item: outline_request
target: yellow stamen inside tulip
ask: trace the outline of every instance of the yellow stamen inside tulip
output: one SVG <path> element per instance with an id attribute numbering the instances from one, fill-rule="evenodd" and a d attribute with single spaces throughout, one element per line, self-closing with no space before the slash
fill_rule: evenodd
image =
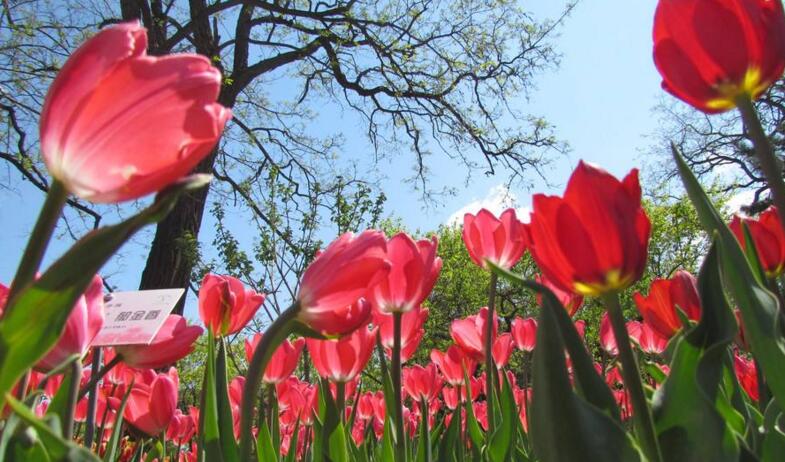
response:
<path id="1" fill-rule="evenodd" d="M 622 275 L 620 270 L 609 270 L 605 276 L 605 281 L 600 283 L 588 282 L 575 282 L 574 287 L 575 291 L 584 296 L 598 296 L 609 293 L 617 292 L 627 287 L 632 284 L 633 278 L 631 274 Z"/>
<path id="2" fill-rule="evenodd" d="M 724 82 L 716 85 L 717 90 L 722 96 L 707 102 L 707 107 L 718 110 L 728 110 L 736 107 L 736 101 L 740 96 L 747 95 L 753 100 L 755 99 L 767 89 L 772 82 L 762 81 L 760 69 L 756 68 L 750 68 L 745 74 L 744 78 L 740 84 L 729 82 Z"/>

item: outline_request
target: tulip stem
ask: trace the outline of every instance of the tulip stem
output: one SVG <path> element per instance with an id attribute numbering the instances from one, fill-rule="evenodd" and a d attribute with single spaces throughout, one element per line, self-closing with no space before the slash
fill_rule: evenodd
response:
<path id="1" fill-rule="evenodd" d="M 393 312 L 393 343 L 391 363 L 391 377 L 394 397 L 396 434 L 396 450 L 397 456 L 396 460 L 404 460 L 404 429 L 402 404 L 401 357 L 401 346 L 402 316 L 402 312 Z"/>
<path id="2" fill-rule="evenodd" d="M 85 386 L 81 388 L 79 392 L 78 399 L 80 400 L 85 397 L 88 393 L 93 391 L 96 387 L 99 381 L 112 369 L 121 362 L 122 358 L 120 354 L 116 354 L 97 374 L 92 374 L 89 382 Z M 95 367 L 95 360 L 92 366 Z"/>
<path id="3" fill-rule="evenodd" d="M 491 272 L 490 276 L 488 310 L 488 315 L 485 326 L 485 345 L 486 385 L 486 395 L 488 426 L 488 435 L 493 434 L 495 427 L 495 418 L 494 399 L 496 375 L 492 352 L 495 303 L 496 294 L 497 276 L 495 272 Z"/>
<path id="4" fill-rule="evenodd" d="M 344 424 L 346 423 L 345 414 L 345 405 L 346 399 L 345 395 L 346 389 L 346 382 L 336 382 L 336 404 L 340 418 L 340 422 Z"/>
<path id="5" fill-rule="evenodd" d="M 785 231 L 785 186 L 782 175 L 782 164 L 775 154 L 769 139 L 765 133 L 753 103 L 748 94 L 737 98 L 736 103 L 741 114 L 744 125 L 754 146 L 760 170 L 764 173 L 769 187 L 774 204 L 779 211 L 778 215 L 781 226 Z"/>
<path id="6" fill-rule="evenodd" d="M 43 257 L 66 202 L 68 194 L 63 184 L 57 180 L 52 180 L 46 198 L 31 234 L 9 291 L 6 307 L 6 313 L 12 306 L 12 300 L 20 291 L 32 281 L 41 264 Z"/>
<path id="7" fill-rule="evenodd" d="M 63 424 L 63 438 L 70 441 L 73 437 L 74 423 L 74 414 L 78 399 L 78 392 L 82 374 L 82 365 L 80 360 L 72 360 L 69 366 L 69 376 L 67 379 L 70 381 L 68 393 Z"/>
<path id="8" fill-rule="evenodd" d="M 652 462 L 662 462 L 662 458 L 658 443 L 650 410 L 645 396 L 637 362 L 626 327 L 621 307 L 619 301 L 618 294 L 614 292 L 601 296 L 606 306 L 619 353 L 622 368 L 621 372 L 625 387 L 630 395 L 633 407 L 633 423 L 642 448 L 648 460 Z"/>
<path id="9" fill-rule="evenodd" d="M 94 381 L 90 380 L 89 388 L 85 388 L 89 391 L 89 396 L 87 406 L 87 411 L 84 442 L 87 448 L 91 448 L 93 442 L 95 430 L 95 424 L 97 401 L 97 387 L 98 381 Z M 91 376 L 97 371 L 99 371 L 102 361 L 102 349 L 99 347 L 94 347 L 91 372 Z"/>
<path id="10" fill-rule="evenodd" d="M 246 461 L 251 460 L 251 452 L 254 440 L 252 435 L 253 415 L 254 402 L 259 393 L 261 380 L 267 364 L 278 345 L 293 331 L 294 323 L 300 309 L 299 301 L 295 301 L 292 305 L 280 314 L 267 329 L 255 351 L 249 364 L 245 385 L 243 389 L 241 415 L 240 461 Z"/>

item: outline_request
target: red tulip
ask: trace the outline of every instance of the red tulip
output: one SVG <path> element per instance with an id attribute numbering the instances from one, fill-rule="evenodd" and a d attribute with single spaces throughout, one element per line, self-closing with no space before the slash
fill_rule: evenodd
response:
<path id="1" fill-rule="evenodd" d="M 605 171 L 581 161 L 570 178 L 563 198 L 538 194 L 534 195 L 530 229 L 532 255 L 546 277 L 563 290 L 593 296 L 620 291 L 640 278 L 647 260 L 647 249 L 650 232 L 650 223 L 641 205 L 641 193 L 637 170 L 632 170 L 621 182 Z"/>
<path id="2" fill-rule="evenodd" d="M 458 385 L 450 387 L 446 386 L 442 388 L 442 397 L 447 407 L 453 410 L 461 403 L 465 402 L 467 398 L 467 390 L 465 386 Z M 484 387 L 480 380 L 475 377 L 470 377 L 471 393 L 469 400 L 472 401 L 476 400 L 479 396 Z"/>
<path id="3" fill-rule="evenodd" d="M 121 356 L 124 363 L 132 367 L 142 369 L 156 369 L 168 366 L 185 357 L 193 351 L 197 338 L 202 334 L 203 330 L 200 326 L 188 326 L 184 317 L 177 315 L 169 315 L 151 343 L 147 345 L 128 345 L 115 347 L 115 352 Z"/>
<path id="4" fill-rule="evenodd" d="M 403 387 L 407 394 L 416 402 L 422 400 L 429 401 L 437 396 L 443 384 L 443 380 L 438 373 L 435 365 L 431 363 L 424 367 L 417 365 L 403 369 L 402 373 L 403 379 Z"/>
<path id="5" fill-rule="evenodd" d="M 181 446 L 185 444 L 194 436 L 196 429 L 194 421 L 190 415 L 182 413 L 181 409 L 175 409 L 174 414 L 166 433 L 166 437 L 167 439 L 175 442 L 177 446 Z"/>
<path id="6" fill-rule="evenodd" d="M 485 209 L 481 209 L 476 216 L 468 213 L 464 215 L 463 239 L 472 261 L 479 266 L 487 269 L 486 260 L 508 270 L 518 262 L 526 249 L 525 225 L 517 219 L 515 210 L 510 208 L 501 213 L 500 218 L 496 218 L 492 213 Z"/>
<path id="7" fill-rule="evenodd" d="M 538 275 L 535 277 L 535 281 L 550 289 L 562 305 L 567 311 L 570 317 L 574 316 L 583 303 L 583 296 L 575 294 L 571 291 L 565 291 L 556 285 L 543 275 Z M 541 300 L 542 296 L 538 293 L 536 296 L 538 305 L 541 305 L 542 301 Z"/>
<path id="8" fill-rule="evenodd" d="M 474 360 L 464 352 L 464 350 L 456 345 L 452 345 L 444 352 L 437 350 L 432 350 L 430 356 L 431 360 L 435 363 L 448 383 L 454 386 L 459 386 L 464 384 L 464 371 L 470 378 L 474 371 L 476 364 Z"/>
<path id="9" fill-rule="evenodd" d="M 465 353 L 469 355 L 477 361 L 484 361 L 486 324 L 488 316 L 488 307 L 482 307 L 477 314 L 453 321 L 450 327 L 450 332 L 455 343 L 463 349 Z M 493 317 L 492 336 L 492 340 L 496 339 L 498 328 L 498 317 L 495 311 Z"/>
<path id="10" fill-rule="evenodd" d="M 741 218 L 735 214 L 729 226 L 742 246 L 746 251 L 746 241 L 741 225 L 742 221 L 746 224 L 755 247 L 761 265 L 768 278 L 774 278 L 780 276 L 785 270 L 785 234 L 779 220 L 779 214 L 775 206 L 771 206 L 761 213 L 757 219 L 749 218 Z"/>
<path id="11" fill-rule="evenodd" d="M 278 346 L 268 362 L 263 377 L 263 382 L 269 384 L 277 384 L 287 379 L 293 372 L 296 367 L 305 344 L 305 339 L 298 338 L 293 341 L 285 340 Z M 246 356 L 249 364 L 257 347 L 263 336 L 263 333 L 256 333 L 251 341 L 246 339 L 245 344 Z"/>
<path id="12" fill-rule="evenodd" d="M 524 319 L 516 318 L 512 321 L 511 328 L 511 332 L 517 348 L 523 351 L 530 352 L 534 350 L 536 343 L 536 336 L 537 322 L 535 318 L 530 317 Z"/>
<path id="13" fill-rule="evenodd" d="M 781 76 L 785 67 L 785 18 L 780 1 L 758 0 L 660 0 L 655 13 L 653 36 L 654 40 L 654 62 L 663 78 L 663 89 L 705 113 L 718 113 L 735 107 L 737 98 L 741 96 L 756 98 Z"/>
<path id="14" fill-rule="evenodd" d="M 634 332 L 628 326 L 629 336 L 637 342 L 640 348 L 644 353 L 653 354 L 662 354 L 665 350 L 668 343 L 668 339 L 652 328 L 647 322 L 639 323 L 640 327 Z"/>
<path id="15" fill-rule="evenodd" d="M 357 404 L 357 418 L 364 421 L 369 420 L 373 417 L 373 392 L 365 392 L 359 396 Z"/>
<path id="16" fill-rule="evenodd" d="M 671 279 L 657 279 L 651 283 L 649 295 L 645 297 L 639 293 L 634 293 L 634 300 L 640 313 L 648 324 L 661 335 L 669 339 L 683 326 L 676 309 L 677 305 L 691 320 L 699 320 L 701 312 L 700 302 L 695 278 L 688 272 L 679 269 Z"/>
<path id="17" fill-rule="evenodd" d="M 199 314 L 203 322 L 212 332 L 213 336 L 220 337 L 236 333 L 243 329 L 252 318 L 265 300 L 265 295 L 258 293 L 251 289 L 247 289 L 239 279 L 229 276 L 207 274 L 203 279 L 199 291 Z"/>
<path id="18" fill-rule="evenodd" d="M 127 402 L 124 414 L 125 421 L 140 431 L 152 437 L 156 437 L 166 430 L 174 415 L 178 399 L 178 381 L 176 372 L 173 367 L 169 373 L 156 374 L 149 369 L 138 373 Z M 115 409 L 119 407 L 119 398 L 112 398 Z"/>
<path id="19" fill-rule="evenodd" d="M 750 351 L 750 347 L 746 337 L 745 330 L 741 313 L 739 309 L 735 309 L 734 312 L 738 327 L 738 332 L 735 338 L 734 337 L 734 342 L 741 348 L 746 351 Z"/>
<path id="20" fill-rule="evenodd" d="M 584 320 L 575 320 L 574 325 L 581 339 L 585 340 L 585 335 L 586 321 Z"/>
<path id="21" fill-rule="evenodd" d="M 82 45 L 65 63 L 49 89 L 40 117 L 40 142 L 44 160 L 53 177 L 61 181 L 72 194 L 94 202 L 117 202 L 131 200 L 162 189 L 187 174 L 212 150 L 231 116 L 231 111 L 216 102 L 221 86 L 221 74 L 206 57 L 194 54 L 176 54 L 159 57 L 147 56 L 147 31 L 136 22 L 128 22 L 104 29 Z"/>
<path id="22" fill-rule="evenodd" d="M 617 356 L 619 351 L 615 336 L 613 332 L 607 312 L 604 312 L 601 319 L 599 335 L 600 345 L 605 352 L 611 356 Z M 631 329 L 628 323 L 628 331 Z"/>
<path id="23" fill-rule="evenodd" d="M 334 382 L 346 383 L 352 380 L 360 374 L 367 364 L 375 344 L 376 328 L 370 330 L 365 327 L 360 327 L 349 335 L 337 340 L 320 340 L 311 338 L 307 339 L 308 349 L 315 367 L 320 376 Z"/>
<path id="24" fill-rule="evenodd" d="M 368 295 L 369 289 L 387 275 L 391 266 L 386 257 L 386 239 L 382 232 L 369 230 L 355 236 L 347 232 L 334 241 L 308 266 L 303 275 L 298 296 L 299 308 L 298 319 L 312 329 L 325 335 L 332 336 L 345 335 L 366 324 L 371 313 L 371 305 L 363 298 Z"/>
<path id="25" fill-rule="evenodd" d="M 1 283 L 0 284 L 0 315 L 1 315 L 7 302 L 7 300 L 9 293 L 10 289 L 6 286 Z"/>
<path id="26" fill-rule="evenodd" d="M 86 354 L 93 339 L 103 326 L 104 320 L 103 280 L 96 274 L 83 295 L 79 297 L 67 320 L 60 338 L 55 346 L 35 366 L 37 370 L 44 372 L 50 371 L 65 361 L 74 354 L 79 355 L 80 359 Z"/>
<path id="27" fill-rule="evenodd" d="M 378 311 L 386 313 L 400 312 L 404 313 L 419 307 L 431 292 L 441 269 L 442 261 L 436 254 L 438 242 L 435 236 L 428 240 L 415 241 L 405 233 L 398 233 L 387 241 L 387 258 L 391 264 L 389 274 L 371 289 L 368 299 Z"/>
<path id="28" fill-rule="evenodd" d="M 759 390 L 756 366 L 753 360 L 742 357 L 735 353 L 734 356 L 734 369 L 741 386 L 747 394 L 752 400 L 757 402 L 759 398 Z"/>
<path id="29" fill-rule="evenodd" d="M 419 308 L 403 313 L 401 321 L 401 362 L 406 362 L 415 352 L 424 334 L 424 325 L 427 320 L 429 312 L 427 308 L 419 307 Z M 394 339 L 394 335 L 393 316 L 373 310 L 373 324 L 377 326 L 382 345 L 385 349 L 387 356 L 391 358 L 391 351 L 393 347 Z"/>
<path id="30" fill-rule="evenodd" d="M 512 353 L 513 343 L 513 339 L 511 333 L 503 333 L 496 338 L 492 347 L 492 354 L 494 362 L 497 368 L 500 369 L 506 366 Z"/>

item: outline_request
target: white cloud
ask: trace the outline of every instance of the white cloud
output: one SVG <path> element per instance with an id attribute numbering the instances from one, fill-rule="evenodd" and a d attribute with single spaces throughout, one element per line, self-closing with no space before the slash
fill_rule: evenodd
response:
<path id="1" fill-rule="evenodd" d="M 755 190 L 746 190 L 738 193 L 733 196 L 728 200 L 727 205 L 728 209 L 733 213 L 739 213 L 742 206 L 748 205 L 753 202 L 754 198 Z"/>
<path id="2" fill-rule="evenodd" d="M 444 224 L 451 225 L 462 224 L 464 215 L 468 213 L 476 214 L 480 209 L 484 208 L 498 216 L 506 209 L 512 207 L 516 208 L 516 212 L 518 219 L 525 222 L 529 222 L 530 207 L 525 206 L 519 207 L 519 202 L 517 196 L 507 188 L 505 184 L 501 184 L 491 188 L 483 198 L 474 200 L 465 205 L 450 215 Z"/>

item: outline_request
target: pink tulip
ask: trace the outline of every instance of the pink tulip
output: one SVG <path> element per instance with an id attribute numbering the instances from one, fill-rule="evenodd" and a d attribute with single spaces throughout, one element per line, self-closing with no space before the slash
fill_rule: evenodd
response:
<path id="1" fill-rule="evenodd" d="M 516 345 L 518 349 L 529 353 L 534 350 L 536 343 L 536 338 L 537 322 L 535 318 L 530 317 L 524 319 L 516 318 L 512 321 L 511 328 L 511 332 Z"/>
<path id="2" fill-rule="evenodd" d="M 369 295 L 369 300 L 377 311 L 388 313 L 399 312 L 404 313 L 419 307 L 431 292 L 441 269 L 442 261 L 436 254 L 438 242 L 436 237 L 416 242 L 405 233 L 398 233 L 387 241 L 387 258 L 391 265 L 389 273 L 374 286 Z"/>
<path id="3" fill-rule="evenodd" d="M 297 300 L 299 304 L 298 320 L 312 329 L 328 336 L 339 336 L 347 334 L 367 323 L 371 312 L 371 306 L 364 298 L 368 296 L 369 289 L 387 275 L 391 266 L 386 257 L 386 240 L 384 234 L 379 231 L 368 230 L 356 236 L 347 232 L 334 241 L 308 266 L 303 275 Z"/>
<path id="4" fill-rule="evenodd" d="M 298 338 L 293 341 L 285 340 L 278 346 L 268 362 L 263 377 L 263 382 L 269 384 L 277 384 L 287 379 L 292 373 L 297 366 L 302 351 L 305 345 L 305 339 Z M 245 340 L 245 346 L 246 356 L 249 364 L 255 350 L 262 338 L 263 334 L 257 332 L 251 341 Z"/>
<path id="5" fill-rule="evenodd" d="M 462 319 L 454 320 L 451 325 L 450 330 L 451 336 L 457 345 L 458 345 L 469 355 L 474 359 L 478 361 L 484 361 L 486 324 L 488 316 L 488 307 L 482 307 L 476 315 L 472 315 Z M 492 337 L 492 342 L 496 337 L 498 329 L 498 317 L 495 311 L 493 316 Z"/>
<path id="6" fill-rule="evenodd" d="M 606 353 L 613 357 L 617 356 L 619 352 L 618 347 L 607 312 L 604 312 L 601 319 L 600 329 L 599 334 L 600 346 Z"/>
<path id="7" fill-rule="evenodd" d="M 357 406 L 357 418 L 361 420 L 370 420 L 373 416 L 373 393 L 369 392 L 365 392 L 360 395 L 358 399 Z"/>
<path id="8" fill-rule="evenodd" d="M 583 303 L 583 296 L 581 295 L 566 291 L 554 283 L 544 275 L 538 275 L 535 277 L 535 281 L 550 289 L 562 305 L 567 311 L 570 317 L 574 316 Z M 541 304 L 541 296 L 538 292 L 536 296 L 538 304 Z"/>
<path id="9" fill-rule="evenodd" d="M 169 373 L 156 374 L 150 370 L 145 370 L 138 374 L 132 387 L 124 413 L 125 420 L 135 428 L 151 437 L 156 437 L 166 430 L 174 416 L 178 398 L 178 387 L 179 383 L 176 372 L 173 367 Z M 118 398 L 112 398 L 115 402 L 119 408 Z"/>
<path id="10" fill-rule="evenodd" d="M 180 409 L 175 409 L 174 414 L 166 433 L 166 439 L 173 441 L 179 446 L 185 444 L 194 436 L 196 429 L 194 422 L 191 416 L 183 413 Z"/>
<path id="11" fill-rule="evenodd" d="M 511 333 L 503 333 L 496 338 L 492 347 L 492 355 L 496 367 L 500 369 L 506 366 L 508 362 L 512 352 L 513 339 Z"/>
<path id="12" fill-rule="evenodd" d="M 86 354 L 93 339 L 103 326 L 104 320 L 103 280 L 96 274 L 83 295 L 79 297 L 67 320 L 60 338 L 57 343 L 41 361 L 35 366 L 38 371 L 45 372 L 50 371 L 62 363 L 71 356 L 75 354 L 81 358 Z"/>
<path id="13" fill-rule="evenodd" d="M 438 373 L 435 365 L 431 363 L 424 367 L 417 364 L 403 370 L 403 387 L 407 394 L 416 402 L 423 400 L 427 402 L 437 396 L 443 384 L 443 380 Z"/>
<path id="14" fill-rule="evenodd" d="M 631 328 L 628 322 L 628 330 L 630 338 L 636 341 L 643 352 L 650 354 L 660 354 L 664 352 L 668 343 L 668 339 L 652 328 L 645 320 L 643 323 L 639 323 L 639 328 Z"/>
<path id="15" fill-rule="evenodd" d="M 525 225 L 518 220 L 514 209 L 506 209 L 498 219 L 486 209 L 481 209 L 476 216 L 468 213 L 464 215 L 463 239 L 471 258 L 474 263 L 483 268 L 487 268 L 487 260 L 503 268 L 508 269 L 518 262 L 526 249 L 526 232 Z"/>
<path id="16" fill-rule="evenodd" d="M 147 56 L 147 32 L 135 21 L 105 28 L 77 49 L 65 63 L 50 88 L 45 100 L 40 119 L 40 142 L 44 160 L 52 176 L 60 180 L 71 193 L 94 202 L 110 203 L 131 200 L 162 189 L 187 174 L 212 150 L 231 116 L 230 110 L 215 102 L 221 87 L 221 74 L 206 57 L 193 54 L 178 54 L 159 57 Z"/>
<path id="17" fill-rule="evenodd" d="M 202 334 L 203 330 L 200 326 L 188 326 L 184 317 L 177 315 L 169 315 L 151 343 L 147 345 L 128 345 L 115 347 L 116 354 L 120 355 L 124 363 L 133 368 L 146 369 L 157 369 L 171 365 L 191 353 L 194 349 L 196 340 Z"/>
<path id="18" fill-rule="evenodd" d="M 432 350 L 430 356 L 431 360 L 435 363 L 448 383 L 454 386 L 460 386 L 464 384 L 464 373 L 471 377 L 474 371 L 476 364 L 474 360 L 464 352 L 465 351 L 456 345 L 452 345 L 444 352 L 437 350 Z"/>
<path id="19" fill-rule="evenodd" d="M 213 336 L 220 337 L 236 333 L 243 329 L 252 318 L 265 300 L 265 295 L 258 293 L 251 289 L 246 289 L 241 281 L 233 277 L 207 274 L 202 281 L 199 291 L 199 314 L 203 322 L 212 332 Z"/>
<path id="20" fill-rule="evenodd" d="M 311 355 L 313 363 L 320 376 L 334 382 L 346 383 L 352 380 L 360 374 L 369 360 L 375 344 L 376 328 L 370 330 L 365 327 L 360 327 L 351 334 L 337 340 L 329 340 L 307 339 L 308 350 Z"/>
<path id="21" fill-rule="evenodd" d="M 429 312 L 427 308 L 419 307 L 410 311 L 403 313 L 401 320 L 401 361 L 406 362 L 415 352 L 424 334 L 424 325 L 427 320 Z M 382 345 L 384 347 L 388 357 L 391 357 L 391 351 L 393 347 L 394 339 L 394 335 L 393 316 L 374 310 L 372 314 L 372 320 L 374 325 L 378 326 Z"/>

